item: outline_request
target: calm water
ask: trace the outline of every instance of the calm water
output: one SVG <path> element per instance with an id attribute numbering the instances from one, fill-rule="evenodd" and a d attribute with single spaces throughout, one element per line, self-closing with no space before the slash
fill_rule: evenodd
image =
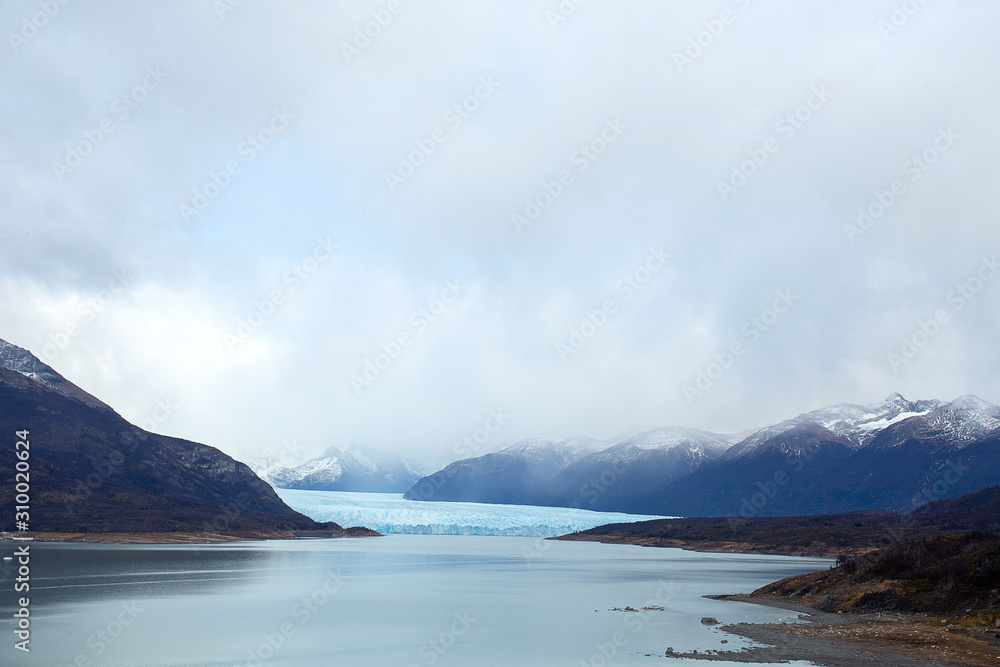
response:
<path id="1" fill-rule="evenodd" d="M 828 560 L 694 553 L 685 551 L 507 537 L 394 535 L 380 538 L 243 543 L 219 546 L 33 544 L 32 549 L 32 653 L 27 657 L 13 649 L 11 581 L 5 579 L 0 626 L 0 665 L 302 665 L 306 666 L 591 665 L 699 665 L 702 661 L 664 662 L 663 651 L 738 647 L 744 640 L 701 625 L 700 617 L 711 614 L 724 622 L 795 620 L 791 612 L 701 598 L 704 594 L 748 591 L 781 577 L 828 567 Z M 665 607 L 633 613 L 609 610 L 613 607 Z"/>

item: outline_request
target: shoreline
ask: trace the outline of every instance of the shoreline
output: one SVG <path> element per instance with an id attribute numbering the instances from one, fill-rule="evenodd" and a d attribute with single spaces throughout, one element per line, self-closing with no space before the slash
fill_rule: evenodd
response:
<path id="1" fill-rule="evenodd" d="M 989 667 L 1000 663 L 1000 638 L 973 637 L 974 628 L 957 626 L 946 615 L 891 612 L 864 614 L 830 613 L 782 599 L 752 594 L 706 595 L 706 598 L 776 607 L 799 613 L 804 622 L 795 624 L 776 624 L 742 623 L 719 625 L 719 629 L 765 645 L 736 651 L 669 653 L 666 657 L 712 661 L 728 661 L 748 664 L 796 660 L 809 661 L 824 667 L 852 667 L 858 665 L 897 665 L 901 667 L 939 667 L 959 665 L 963 667 Z"/>
<path id="2" fill-rule="evenodd" d="M 820 545 L 800 546 L 776 545 L 763 545 L 751 542 L 705 540 L 701 541 L 670 538 L 631 536 L 591 535 L 581 532 L 546 538 L 557 541 L 597 542 L 603 544 L 620 544 L 656 548 L 675 548 L 703 553 L 727 553 L 751 555 L 774 555 L 798 557 L 835 558 L 843 553 L 857 554 L 876 550 L 875 546 L 853 547 Z"/>
<path id="3" fill-rule="evenodd" d="M 0 543 L 41 542 L 89 543 L 100 544 L 190 544 L 221 543 L 272 540 L 307 539 L 329 539 L 353 537 L 381 537 L 381 534 L 366 528 L 348 528 L 338 532 L 319 530 L 267 531 L 236 534 L 181 532 L 134 532 L 112 533 L 60 532 L 33 532 L 20 535 L 7 534 L 0 538 Z"/>

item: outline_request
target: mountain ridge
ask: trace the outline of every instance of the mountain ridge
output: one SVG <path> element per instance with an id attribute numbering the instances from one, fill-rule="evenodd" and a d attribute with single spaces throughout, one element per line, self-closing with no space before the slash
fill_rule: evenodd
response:
<path id="1" fill-rule="evenodd" d="M 870 405 L 843 403 L 820 408 L 756 430 L 734 444 L 729 436 L 682 427 L 652 429 L 612 443 L 591 441 L 605 446 L 553 470 L 551 463 L 538 475 L 533 460 L 519 454 L 529 442 L 537 459 L 548 442 L 554 448 L 560 441 L 527 440 L 489 455 L 457 461 L 415 483 L 405 496 L 414 500 L 468 501 L 567 506 L 598 510 L 685 516 L 766 516 L 841 512 L 865 509 L 910 510 L 911 500 L 953 468 L 963 473 L 947 485 L 946 493 L 955 495 L 1000 483 L 1000 407 L 968 394 L 947 402 L 935 399 L 910 401 L 897 393 Z M 960 460 L 967 454 L 973 466 Z"/>

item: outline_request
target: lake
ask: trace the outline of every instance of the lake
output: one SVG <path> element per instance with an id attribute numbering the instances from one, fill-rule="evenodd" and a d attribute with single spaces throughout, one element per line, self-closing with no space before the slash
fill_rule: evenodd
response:
<path id="1" fill-rule="evenodd" d="M 701 598 L 705 594 L 745 592 L 782 577 L 828 567 L 829 561 L 820 559 L 699 553 L 621 545 L 547 541 L 534 537 L 393 535 L 369 538 L 251 542 L 216 545 L 156 545 L 32 544 L 32 651 L 29 657 L 13 649 L 13 594 L 2 596 L 0 663 L 34 665 L 208 666 L 225 665 L 377 666 L 422 667 L 458 665 L 662 665 L 667 646 L 679 651 L 740 647 L 747 641 L 700 624 L 701 616 L 717 616 L 721 622 L 795 621 L 797 615 L 783 610 Z M 629 606 L 639 611 L 611 611 Z M 675 664 L 700 665 L 701 660 Z"/>

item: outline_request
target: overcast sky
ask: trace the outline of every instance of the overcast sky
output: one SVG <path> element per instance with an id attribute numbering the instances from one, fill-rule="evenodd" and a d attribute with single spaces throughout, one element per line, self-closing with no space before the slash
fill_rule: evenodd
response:
<path id="1" fill-rule="evenodd" d="M 73 2 L 10 0 L 0 7 L 0 282 L 0 337 L 31 351 L 135 423 L 212 445 L 241 458 L 291 445 L 308 454 L 332 445 L 375 444 L 437 464 L 454 458 L 453 443 L 500 414 L 502 422 L 482 451 L 528 437 L 611 436 L 634 427 L 678 425 L 732 432 L 837 402 L 874 402 L 896 391 L 911 399 L 975 395 L 999 403 L 1000 268 L 992 264 L 1000 247 L 997 2 L 730 0 L 715 2 L 336 2 L 278 1 Z"/>

